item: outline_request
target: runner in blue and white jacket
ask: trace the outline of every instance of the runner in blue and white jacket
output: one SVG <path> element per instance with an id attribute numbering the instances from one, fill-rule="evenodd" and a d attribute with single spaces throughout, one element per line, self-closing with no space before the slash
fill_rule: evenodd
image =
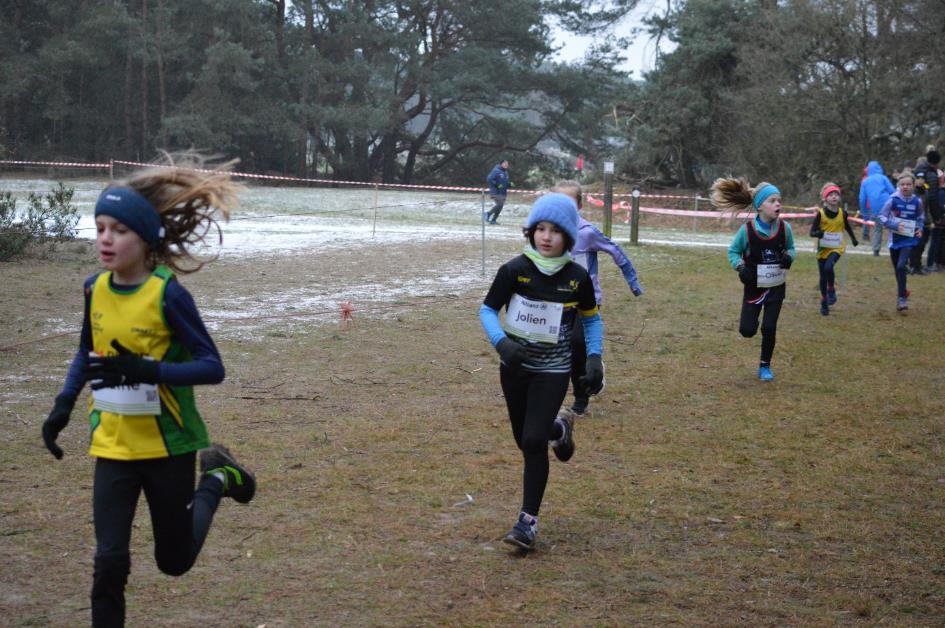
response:
<path id="1" fill-rule="evenodd" d="M 915 177 L 908 171 L 901 174 L 897 181 L 897 189 L 888 199 L 876 217 L 876 222 L 890 231 L 888 240 L 891 260 L 894 267 L 897 283 L 897 311 L 902 312 L 908 310 L 908 299 L 910 292 L 907 288 L 906 266 L 913 248 L 919 244 L 924 227 L 924 212 L 921 199 L 913 193 L 915 185 Z"/>
<path id="2" fill-rule="evenodd" d="M 608 253 L 620 269 L 632 293 L 637 297 L 643 294 L 634 266 L 623 250 L 583 217 L 579 217 L 577 237 L 572 253 L 572 259 L 587 270 L 594 286 L 595 298 L 599 308 L 602 304 L 602 291 L 598 275 L 598 252 Z M 571 380 L 573 389 L 574 401 L 570 409 L 574 414 L 581 415 L 586 413 L 589 403 L 590 393 L 582 383 L 582 378 L 585 374 L 586 360 L 583 336 L 578 327 L 572 338 L 572 357 Z M 580 211 L 582 207 L 583 192 L 581 185 L 575 181 L 560 181 L 551 191 L 567 194 L 575 200 Z"/>

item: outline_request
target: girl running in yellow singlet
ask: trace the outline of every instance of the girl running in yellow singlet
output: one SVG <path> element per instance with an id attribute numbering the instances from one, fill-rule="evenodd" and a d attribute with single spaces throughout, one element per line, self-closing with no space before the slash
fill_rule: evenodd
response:
<path id="1" fill-rule="evenodd" d="M 859 244 L 849 223 L 847 212 L 839 207 L 841 188 L 834 183 L 827 183 L 822 187 L 821 194 L 823 206 L 817 209 L 810 231 L 810 236 L 818 239 L 817 257 L 820 279 L 821 304 L 820 313 L 825 316 L 829 314 L 829 306 L 836 303 L 835 278 L 834 266 L 846 250 L 843 241 L 843 232 L 847 231 L 854 247 Z"/>
<path id="2" fill-rule="evenodd" d="M 88 406 L 91 443 L 89 453 L 96 458 L 93 492 L 93 508 L 96 543 L 91 601 L 93 626 L 122 626 L 125 618 L 125 587 L 130 569 L 129 547 L 136 504 L 143 490 L 151 513 L 157 567 L 167 575 L 182 575 L 192 567 L 200 551 L 221 498 L 227 496 L 245 504 L 255 496 L 255 479 L 224 446 L 209 443 L 207 429 L 195 405 L 193 385 L 220 383 L 224 377 L 223 363 L 189 292 L 176 280 L 174 272 L 193 272 L 204 265 L 189 252 L 215 226 L 218 213 L 225 220 L 241 189 L 222 168 L 206 173 L 182 165 L 200 166 L 197 156 L 187 155 L 179 165 L 158 166 L 135 173 L 125 183 L 104 189 L 95 206 L 96 246 L 103 271 L 90 277 L 84 284 L 85 304 L 80 342 L 64 385 L 41 431 L 46 447 L 59 460 L 64 453 L 55 440 L 67 424 L 76 401 L 87 381 L 93 391 Z M 201 474 L 195 491 L 195 462 L 199 449 Z"/>

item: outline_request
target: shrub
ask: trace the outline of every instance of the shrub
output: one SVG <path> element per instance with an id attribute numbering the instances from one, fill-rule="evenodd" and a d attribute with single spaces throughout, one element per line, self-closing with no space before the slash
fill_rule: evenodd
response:
<path id="1" fill-rule="evenodd" d="M 28 206 L 24 212 L 18 212 L 16 207 L 17 201 L 13 194 L 7 191 L 0 191 L 0 261 L 7 261 L 23 253 L 32 245 L 39 245 L 73 239 L 76 235 L 75 228 L 79 220 L 78 209 L 72 202 L 75 189 L 58 182 L 51 192 L 41 195 L 30 192 L 27 197 Z"/>

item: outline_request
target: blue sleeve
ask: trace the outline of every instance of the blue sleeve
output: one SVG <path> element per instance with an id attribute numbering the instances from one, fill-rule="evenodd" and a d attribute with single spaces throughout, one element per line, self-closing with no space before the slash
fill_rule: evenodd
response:
<path id="1" fill-rule="evenodd" d="M 869 218 L 869 211 L 867 199 L 867 194 L 865 180 L 861 182 L 859 196 L 859 204 L 860 212 L 865 216 L 863 217 Z"/>
<path id="2" fill-rule="evenodd" d="M 898 228 L 899 221 L 891 214 L 891 210 L 893 203 L 892 199 L 890 197 L 876 215 L 874 217 L 875 220 L 885 227 L 894 230 Z"/>
<path id="3" fill-rule="evenodd" d="M 195 385 L 220 383 L 224 379 L 225 371 L 220 355 L 201 318 L 191 294 L 177 281 L 173 280 L 168 283 L 165 293 L 165 317 L 174 336 L 191 354 L 191 361 L 176 363 L 160 362 L 160 382 L 173 385 Z"/>
<path id="4" fill-rule="evenodd" d="M 484 304 L 480 306 L 479 316 L 482 326 L 491 344 L 495 347 L 500 340 L 507 336 L 501 326 L 498 316 L 498 311 Z"/>
<path id="5" fill-rule="evenodd" d="M 86 280 L 84 287 L 84 310 L 80 335 L 79 346 L 73 358 L 60 394 L 68 397 L 74 402 L 78 397 L 84 387 L 86 380 L 85 371 L 89 353 L 92 347 L 91 336 L 91 329 L 89 321 L 89 312 L 91 288 L 98 274 L 96 274 Z"/>
<path id="6" fill-rule="evenodd" d="M 637 273 L 631 261 L 619 246 L 596 229 L 592 231 L 594 236 L 590 248 L 608 253 L 620 269 L 633 294 L 638 297 L 644 292 L 638 281 Z"/>
<path id="7" fill-rule="evenodd" d="M 592 316 L 582 318 L 587 355 L 602 355 L 603 324 L 600 314 L 595 312 Z"/>
<path id="8" fill-rule="evenodd" d="M 737 232 L 733 240 L 728 249 L 728 258 L 731 266 L 734 270 L 742 260 L 744 254 L 747 249 L 747 231 L 745 225 L 742 225 Z"/>
<path id="9" fill-rule="evenodd" d="M 789 223 L 785 222 L 786 232 L 786 242 L 787 254 L 793 258 L 791 259 L 796 259 L 797 254 L 795 244 L 792 227 Z"/>

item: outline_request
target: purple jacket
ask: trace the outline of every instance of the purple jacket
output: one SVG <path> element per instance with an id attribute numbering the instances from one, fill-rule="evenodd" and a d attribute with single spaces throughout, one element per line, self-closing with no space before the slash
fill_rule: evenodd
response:
<path id="1" fill-rule="evenodd" d="M 602 293 L 598 277 L 598 265 L 597 252 L 607 252 L 620 269 L 631 290 L 636 297 L 644 293 L 638 281 L 636 271 L 632 263 L 620 247 L 609 239 L 591 223 L 579 216 L 577 241 L 572 249 L 571 254 L 574 261 L 586 268 L 591 277 L 594 288 L 597 304 L 602 304 Z"/>

